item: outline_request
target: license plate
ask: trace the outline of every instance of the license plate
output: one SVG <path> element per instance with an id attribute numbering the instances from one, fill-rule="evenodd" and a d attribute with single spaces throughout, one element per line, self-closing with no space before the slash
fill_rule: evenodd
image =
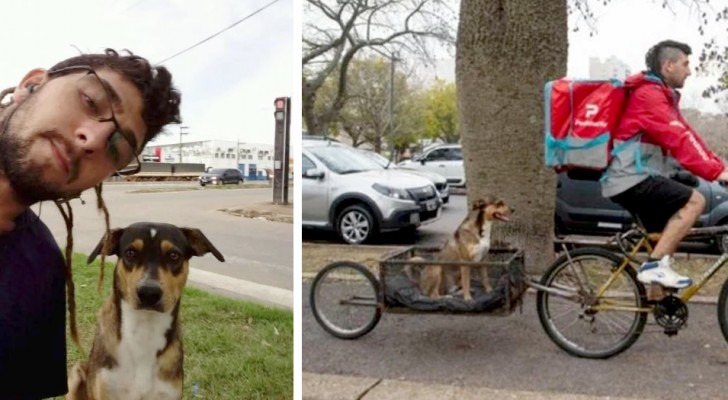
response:
<path id="1" fill-rule="evenodd" d="M 436 209 L 437 209 L 437 203 L 434 201 L 430 201 L 425 203 L 425 207 L 427 211 L 432 211 Z"/>
<path id="2" fill-rule="evenodd" d="M 420 218 L 418 213 L 413 213 L 411 214 L 410 215 L 410 223 L 415 224 L 420 222 Z"/>

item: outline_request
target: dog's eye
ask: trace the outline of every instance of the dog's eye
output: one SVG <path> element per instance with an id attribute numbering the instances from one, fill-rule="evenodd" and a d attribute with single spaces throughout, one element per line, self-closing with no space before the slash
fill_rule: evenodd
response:
<path id="1" fill-rule="evenodd" d="M 181 256 L 178 252 L 175 251 L 171 251 L 168 255 L 169 259 L 174 262 L 175 262 L 179 260 Z"/>
<path id="2" fill-rule="evenodd" d="M 137 255 L 137 251 L 134 249 L 127 249 L 124 254 L 126 258 L 132 259 L 136 257 Z"/>

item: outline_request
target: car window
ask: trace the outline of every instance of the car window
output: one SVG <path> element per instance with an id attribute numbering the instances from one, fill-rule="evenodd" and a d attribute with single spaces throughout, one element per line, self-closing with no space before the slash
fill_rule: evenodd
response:
<path id="1" fill-rule="evenodd" d="M 385 168 L 366 156 L 362 155 L 356 150 L 347 147 L 333 146 L 314 146 L 307 149 L 330 170 L 338 174 L 346 174 L 374 170 L 381 170 Z"/>
<path id="2" fill-rule="evenodd" d="M 220 175 L 222 175 L 223 174 L 225 170 L 223 169 L 214 169 L 208 172 L 211 174 Z"/>
<path id="3" fill-rule="evenodd" d="M 436 149 L 427 154 L 426 159 L 428 161 L 443 161 L 448 159 L 448 157 L 449 149 L 445 148 L 439 148 L 441 149 Z"/>
<path id="4" fill-rule="evenodd" d="M 312 160 L 305 155 L 303 155 L 302 166 L 302 173 L 305 175 L 308 171 L 316 168 L 316 167 Z"/>
<path id="5" fill-rule="evenodd" d="M 455 161 L 459 161 L 463 160 L 462 149 L 463 148 L 456 147 L 454 148 L 450 148 L 450 152 L 448 154 L 448 160 Z"/>

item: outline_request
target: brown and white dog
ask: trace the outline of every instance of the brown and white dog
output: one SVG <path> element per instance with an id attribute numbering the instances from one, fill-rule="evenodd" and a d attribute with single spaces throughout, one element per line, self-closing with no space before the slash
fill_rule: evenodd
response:
<path id="1" fill-rule="evenodd" d="M 210 252 L 220 261 L 224 261 L 223 256 L 198 229 L 183 228 L 161 223 L 136 223 L 124 228 L 112 230 L 110 236 L 103 238 L 87 259 L 90 264 L 100 253 L 119 256 L 114 271 L 112 292 L 97 314 L 97 328 L 93 345 L 88 361 L 75 364 L 69 376 L 69 392 L 66 398 L 73 400 L 148 400 L 176 400 L 182 398 L 183 378 L 183 351 L 179 313 L 181 297 L 189 272 L 188 260 L 193 256 L 201 256 Z"/>
<path id="2" fill-rule="evenodd" d="M 502 200 L 487 197 L 474 202 L 468 214 L 436 257 L 437 261 L 459 262 L 478 262 L 482 261 L 490 248 L 492 222 L 497 221 L 508 221 L 511 213 L 515 211 Z M 439 265 L 426 267 L 419 278 L 420 290 L 430 297 L 436 299 L 447 293 L 456 280 L 457 273 L 450 268 Z M 467 301 L 472 301 L 472 296 L 470 292 L 470 266 L 461 266 L 459 271 L 460 279 L 460 286 L 463 291 L 463 298 Z M 488 277 L 487 267 L 483 266 L 480 271 L 485 292 L 492 290 Z"/>

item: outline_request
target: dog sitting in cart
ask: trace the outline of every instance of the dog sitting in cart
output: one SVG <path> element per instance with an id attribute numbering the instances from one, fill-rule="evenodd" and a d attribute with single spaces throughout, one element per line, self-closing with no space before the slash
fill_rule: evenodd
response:
<path id="1" fill-rule="evenodd" d="M 502 200 L 491 197 L 474 201 L 468 214 L 442 248 L 434 257 L 435 261 L 449 263 L 445 264 L 428 265 L 420 268 L 420 274 L 416 273 L 414 265 L 405 266 L 405 273 L 420 289 L 423 294 L 433 299 L 438 299 L 445 295 L 451 295 L 461 289 L 464 301 L 473 302 L 471 291 L 471 268 L 479 269 L 481 286 L 486 293 L 493 290 L 490 281 L 486 262 L 476 267 L 471 265 L 461 264 L 458 269 L 457 263 L 482 263 L 491 247 L 491 231 L 494 221 L 502 221 L 507 222 L 514 210 Z M 427 260 L 416 255 L 410 261 L 422 263 Z"/>

